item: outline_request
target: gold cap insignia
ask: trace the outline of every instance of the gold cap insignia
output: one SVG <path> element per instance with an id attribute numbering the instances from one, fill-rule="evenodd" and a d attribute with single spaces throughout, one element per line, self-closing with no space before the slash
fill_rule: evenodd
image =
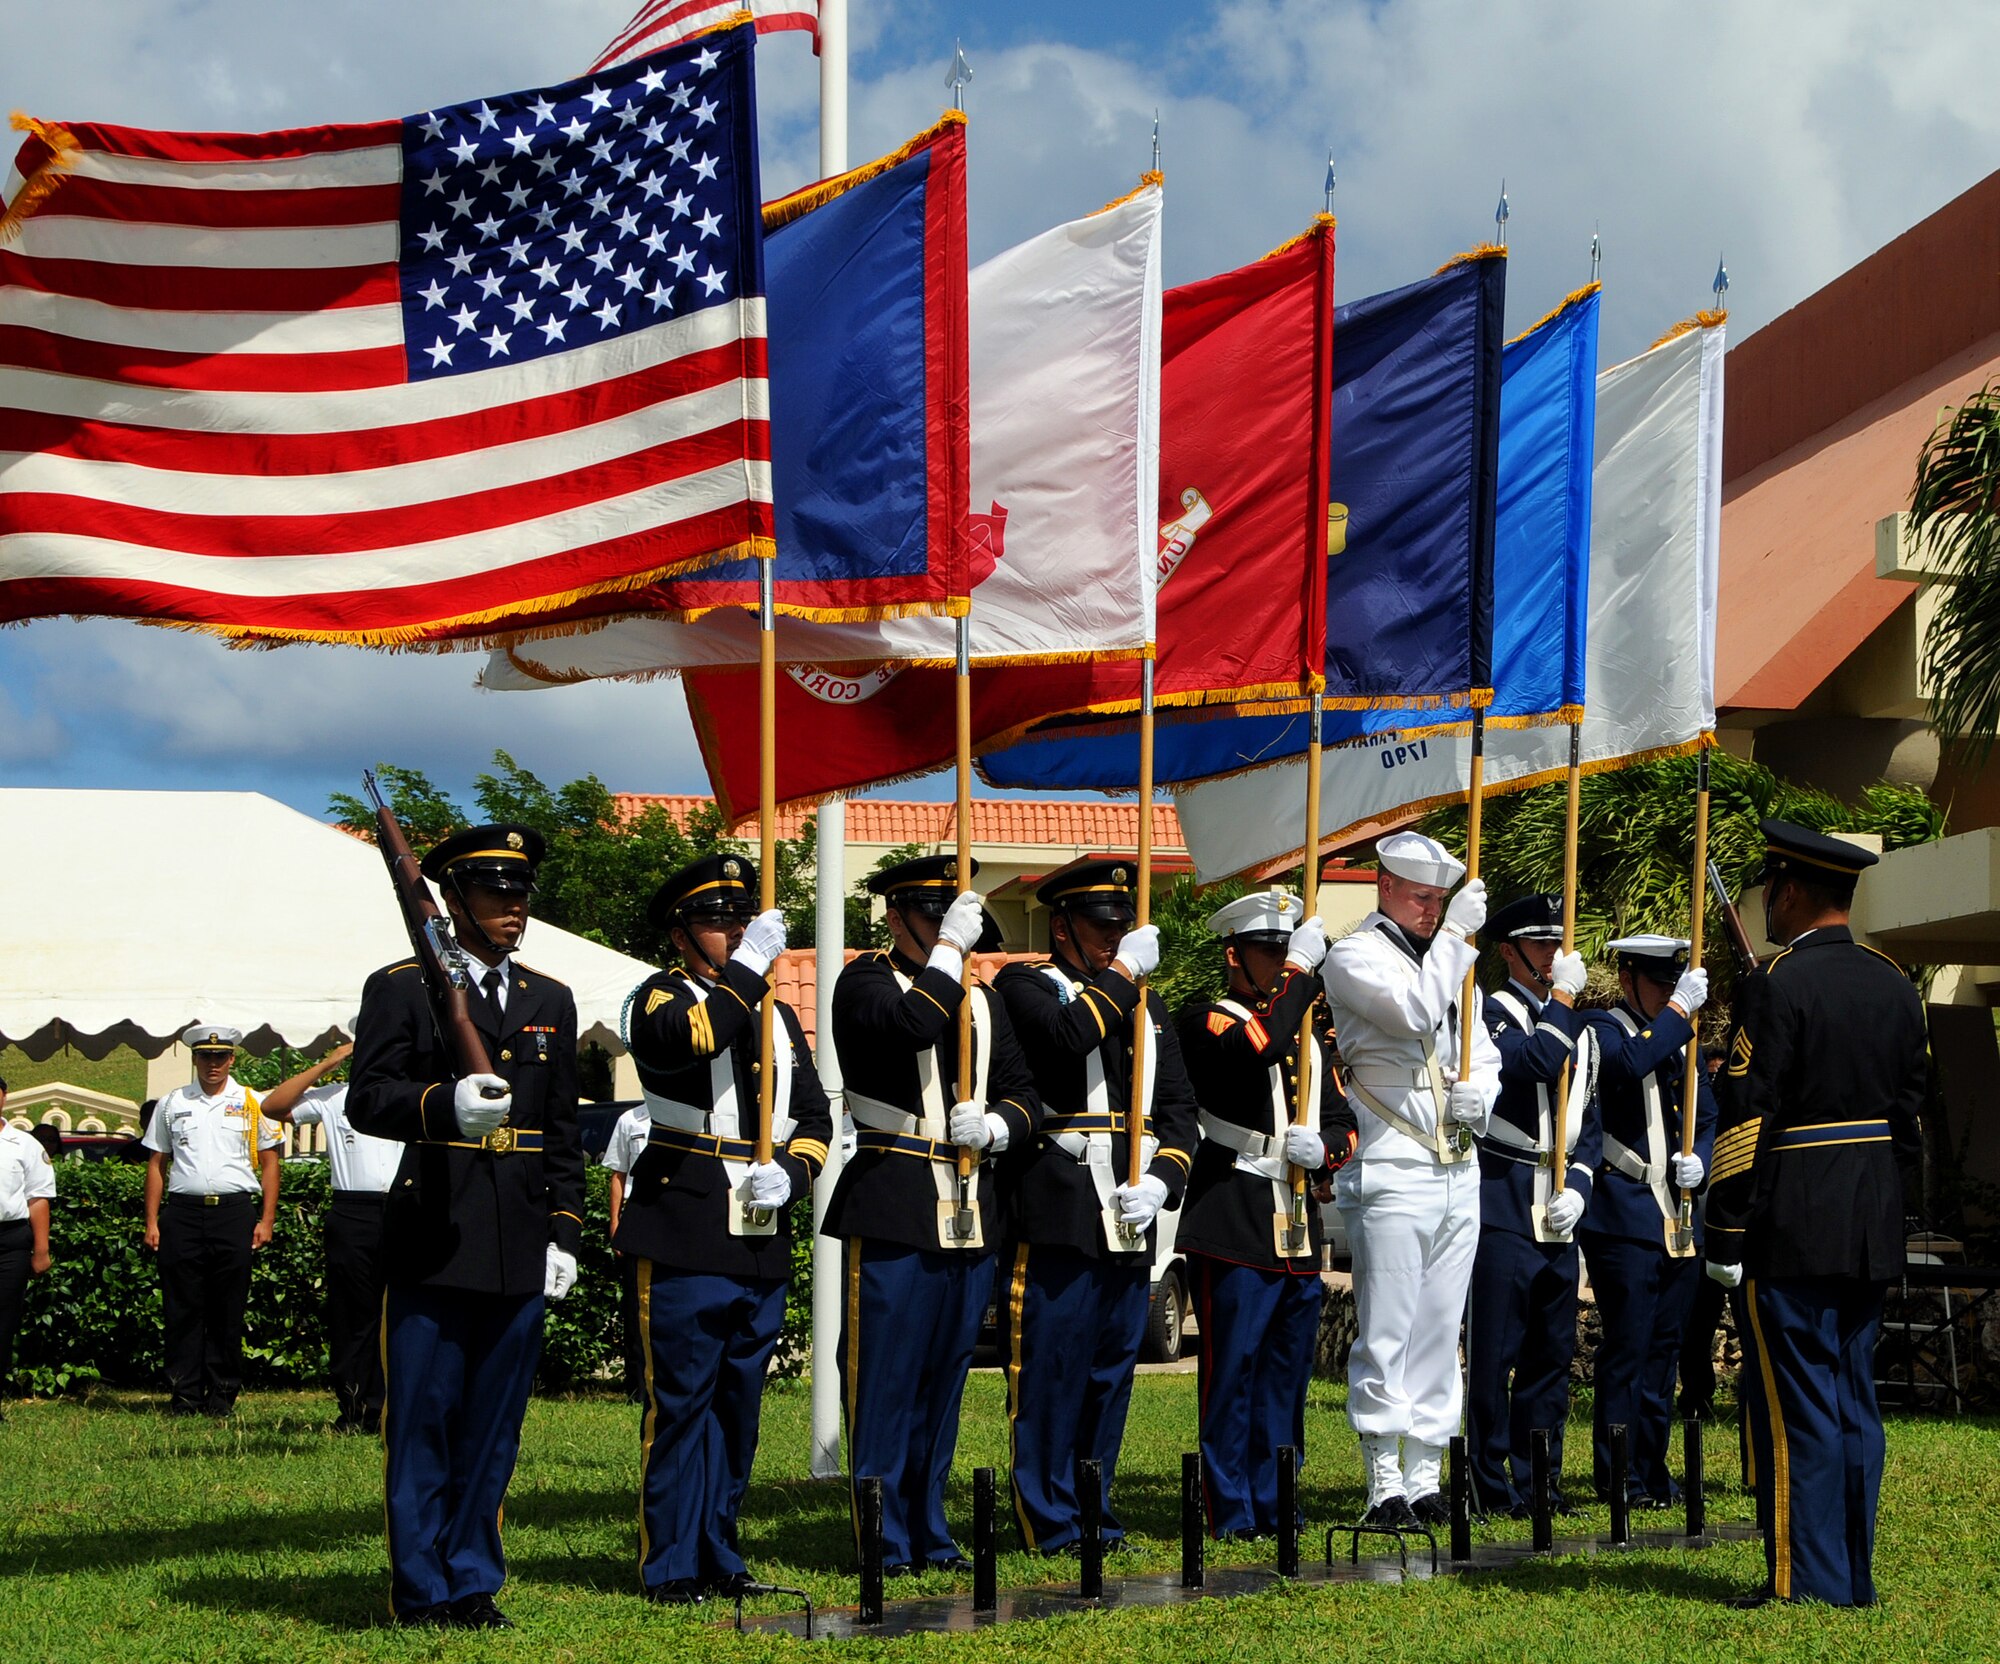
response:
<path id="1" fill-rule="evenodd" d="M 946 861 L 943 871 L 943 876 L 949 879 L 955 879 L 957 875 L 956 862 L 954 858 Z"/>
<path id="2" fill-rule="evenodd" d="M 511 831 L 506 834 L 505 842 L 509 848 L 518 851 L 524 849 L 524 839 L 519 832 Z"/>
<path id="3" fill-rule="evenodd" d="M 1115 867 L 1111 875 L 1113 883 L 1122 885 L 1128 882 L 1128 873 L 1124 867 Z"/>
<path id="4" fill-rule="evenodd" d="M 742 870 L 740 862 L 733 858 L 729 858 L 722 863 L 722 871 L 724 876 L 732 879 L 739 878 Z"/>

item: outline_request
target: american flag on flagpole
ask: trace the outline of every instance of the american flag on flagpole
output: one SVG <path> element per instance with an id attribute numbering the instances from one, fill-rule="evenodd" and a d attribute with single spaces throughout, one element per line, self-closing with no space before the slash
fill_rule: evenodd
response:
<path id="1" fill-rule="evenodd" d="M 770 552 L 772 531 L 760 200 L 750 28 L 738 28 L 603 75 L 388 122 L 225 136 L 30 122 L 0 227 L 0 622 L 68 612 L 178 623 L 251 640 L 313 639 L 387 645 L 497 638 L 630 605 L 626 592 L 727 556 Z"/>
<path id="2" fill-rule="evenodd" d="M 748 11 L 759 34 L 793 29 L 809 31 L 818 52 L 818 0 L 646 0 L 627 25 L 616 35 L 590 69 L 594 73 L 661 50 L 701 30 L 710 28 Z"/>

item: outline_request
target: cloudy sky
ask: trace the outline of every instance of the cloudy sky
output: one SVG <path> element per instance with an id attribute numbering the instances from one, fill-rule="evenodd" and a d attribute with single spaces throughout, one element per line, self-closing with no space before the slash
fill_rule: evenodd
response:
<path id="1" fill-rule="evenodd" d="M 954 38 L 971 59 L 971 250 L 975 261 L 1125 191 L 1149 160 L 1153 111 L 1160 112 L 1168 190 L 1166 260 L 1170 284 L 1245 263 L 1298 230 L 1318 207 L 1328 150 L 1339 174 L 1339 290 L 1351 298 L 1424 275 L 1452 252 L 1488 236 L 1503 175 L 1511 201 L 1510 326 L 1522 327 L 1585 277 L 1593 228 L 1603 234 L 1606 362 L 1640 351 L 1670 323 L 1705 303 L 1719 252 L 1728 256 L 1733 333 L 1756 329 L 2000 165 L 2000 7 L 1987 0 L 1932 0 L 1922 8 L 1843 0 L 1112 0 L 853 0 L 852 161 L 885 151 L 937 116 Z M 552 782 L 593 771 L 618 790 L 706 789 L 680 693 L 674 684 L 487 695 L 472 689 L 473 660 L 316 649 L 233 653 L 206 639 L 121 624 L 55 621 L 0 633 L 0 785 L 259 789 L 313 813 L 377 759 L 419 767 L 460 792 L 501 746 Z M 0 100 L 41 116 L 180 128 L 251 129 L 375 119 L 563 79 L 585 65 L 638 4 L 629 0 L 72 0 L 59 17 L 0 23 Z M 802 36 L 774 36 L 759 49 L 764 181 L 773 196 L 817 175 L 817 65 Z"/>

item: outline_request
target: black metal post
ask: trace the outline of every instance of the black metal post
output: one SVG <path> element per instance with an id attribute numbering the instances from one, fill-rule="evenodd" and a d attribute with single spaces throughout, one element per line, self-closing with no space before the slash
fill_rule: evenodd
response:
<path id="1" fill-rule="evenodd" d="M 1205 1582 L 1205 1551 L 1202 1460 L 1198 1451 L 1184 1453 L 1182 1460 L 1181 1506 L 1181 1586 L 1185 1589 L 1201 1589 Z"/>
<path id="2" fill-rule="evenodd" d="M 973 1606 L 975 1611 L 990 1612 L 997 1608 L 996 1476 L 994 1468 L 980 1467 L 973 1472 L 973 1497 L 974 1511 L 972 1553 L 973 1569 Z"/>
<path id="3" fill-rule="evenodd" d="M 1550 1438 L 1547 1429 L 1534 1429 L 1530 1434 L 1531 1512 L 1533 1530 L 1533 1549 L 1544 1554 L 1553 1548 L 1553 1517 Z"/>
<path id="4" fill-rule="evenodd" d="M 1079 1555 L 1079 1595 L 1085 1599 L 1098 1599 L 1102 1596 L 1103 1573 L 1102 1508 L 1102 1470 L 1100 1461 L 1080 1458 L 1076 1465 L 1076 1483 L 1080 1520 Z"/>
<path id="5" fill-rule="evenodd" d="M 865 1625 L 881 1624 L 883 1617 L 883 1491 L 880 1477 L 864 1477 L 857 1481 L 860 1529 L 861 1569 L 856 1622 Z"/>
<path id="6" fill-rule="evenodd" d="M 1296 1577 L 1299 1570 L 1299 1522 L 1297 1496 L 1297 1452 L 1295 1447 L 1283 1446 L 1276 1451 L 1277 1573 L 1283 1577 Z"/>
<path id="7" fill-rule="evenodd" d="M 1608 1430 L 1611 1470 L 1614 1477 L 1609 1497 L 1610 1519 L 1610 1540 L 1615 1546 L 1627 1546 L 1631 1540 L 1629 1496 L 1626 1477 L 1629 1472 L 1629 1430 L 1625 1424 L 1614 1424 Z"/>
<path id="8" fill-rule="evenodd" d="M 1463 1436 L 1453 1436 L 1449 1442 L 1450 1466 L 1450 1556 L 1453 1561 L 1464 1562 L 1471 1559 L 1471 1500 L 1472 1486 L 1467 1439 Z"/>
<path id="9" fill-rule="evenodd" d="M 1692 1540 L 1705 1535 L 1705 1511 L 1702 1425 L 1699 1417 L 1688 1417 L 1684 1424 L 1684 1459 L 1683 1494 L 1686 1511 L 1686 1536 Z"/>

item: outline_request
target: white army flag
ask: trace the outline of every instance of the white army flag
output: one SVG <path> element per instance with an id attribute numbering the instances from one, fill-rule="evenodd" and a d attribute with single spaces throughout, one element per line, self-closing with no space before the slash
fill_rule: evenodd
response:
<path id="1" fill-rule="evenodd" d="M 1163 190 L 1153 175 L 1136 192 L 1096 214 L 1056 227 L 983 263 L 969 275 L 971 497 L 975 575 L 970 630 L 972 659 L 988 666 L 1139 652 L 1153 636 L 1153 572 L 1158 556 L 1158 457 L 1161 318 L 1160 227 Z M 490 656 L 481 680 L 489 688 L 521 689 L 603 677 L 659 675 L 697 666 L 754 665 L 758 658 L 756 618 L 748 609 L 720 609 L 690 624 L 644 617 Z M 926 616 L 840 624 L 778 618 L 776 656 L 809 689 L 825 665 L 884 660 L 948 666 L 955 662 L 955 622 L 948 617 Z M 871 676 L 827 677 L 841 703 L 867 694 Z M 773 401 L 783 399 L 782 368 L 772 376 Z"/>
<path id="2" fill-rule="evenodd" d="M 1691 327 L 1598 377 L 1582 764 L 1590 772 L 1698 747 L 1714 727 L 1714 668 L 1720 521 L 1724 330 L 1720 321 Z M 1470 738 L 1382 735 L 1325 751 L 1322 769 L 1322 844 L 1348 841 L 1421 810 L 1465 800 L 1470 773 Z M 1300 806 L 1305 802 L 1305 759 L 1180 788 L 1174 793 L 1187 842 L 1202 881 L 1300 858 Z M 1565 777 L 1568 755 L 1567 727 L 1488 729 L 1484 777 L 1488 792 L 1519 790 Z"/>

